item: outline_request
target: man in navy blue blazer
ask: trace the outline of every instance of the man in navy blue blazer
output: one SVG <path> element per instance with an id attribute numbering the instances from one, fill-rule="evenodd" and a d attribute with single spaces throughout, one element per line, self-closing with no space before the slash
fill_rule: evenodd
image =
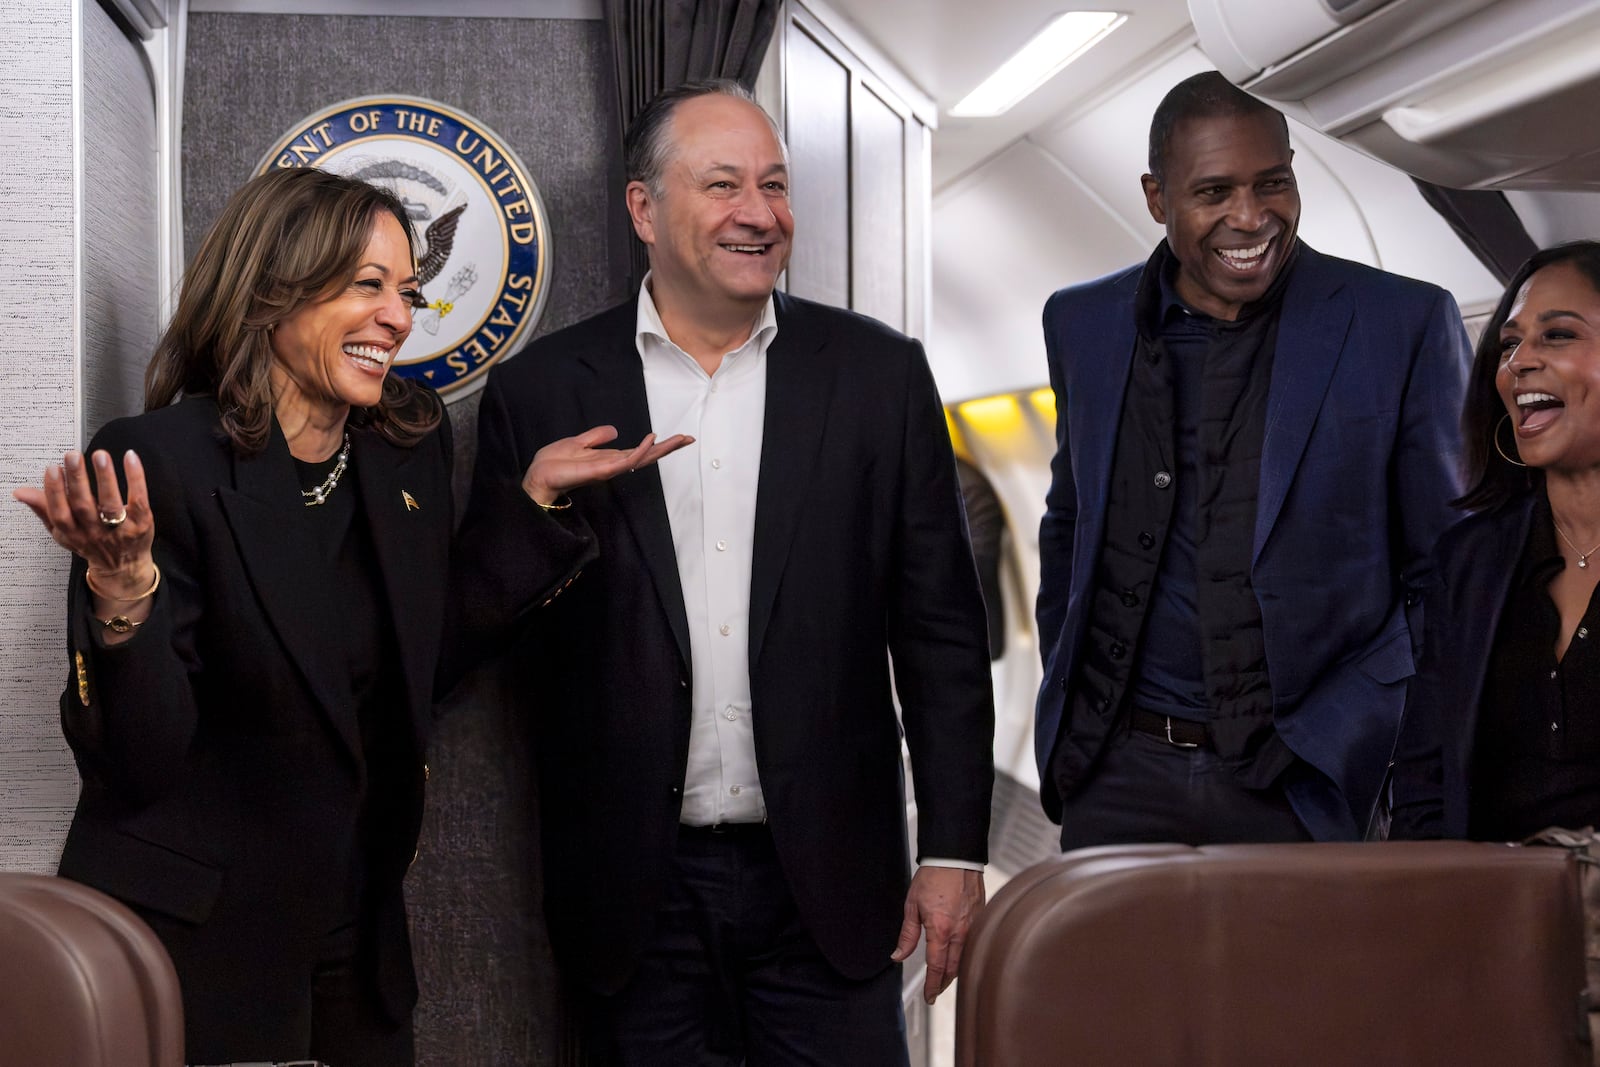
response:
<path id="1" fill-rule="evenodd" d="M 1036 612 L 1045 672 L 1037 707 L 1036 748 L 1044 809 L 1062 825 L 1062 848 L 1150 841 L 1202 843 L 1353 839 L 1360 835 L 1379 791 L 1414 662 L 1407 576 L 1455 516 L 1449 503 L 1458 493 L 1458 422 L 1470 349 L 1454 299 L 1440 288 L 1318 253 L 1296 238 L 1300 206 L 1285 118 L 1210 71 L 1179 83 L 1158 106 L 1150 133 L 1150 172 L 1142 178 L 1148 209 L 1168 234 L 1145 264 L 1053 294 L 1042 319 L 1057 410 L 1057 449 L 1040 537 L 1041 584 Z"/>

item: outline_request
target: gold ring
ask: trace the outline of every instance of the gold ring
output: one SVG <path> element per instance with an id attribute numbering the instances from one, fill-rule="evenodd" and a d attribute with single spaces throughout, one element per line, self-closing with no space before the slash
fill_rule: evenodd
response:
<path id="1" fill-rule="evenodd" d="M 102 524 L 114 527 L 119 525 L 126 521 L 127 517 L 127 510 L 124 506 L 116 516 L 109 516 L 103 509 L 99 513 L 99 519 Z"/>

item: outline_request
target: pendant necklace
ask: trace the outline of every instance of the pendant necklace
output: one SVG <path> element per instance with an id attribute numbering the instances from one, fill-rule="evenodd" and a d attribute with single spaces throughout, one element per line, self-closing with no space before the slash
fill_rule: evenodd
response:
<path id="1" fill-rule="evenodd" d="M 1563 541 L 1577 553 L 1577 565 L 1579 569 L 1588 569 L 1588 557 L 1600 550 L 1600 543 L 1586 552 L 1580 551 L 1563 529 L 1560 524 L 1552 519 L 1553 525 Z"/>

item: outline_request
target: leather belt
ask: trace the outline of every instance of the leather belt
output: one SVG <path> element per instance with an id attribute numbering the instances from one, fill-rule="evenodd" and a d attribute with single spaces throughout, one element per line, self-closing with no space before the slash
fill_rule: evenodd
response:
<path id="1" fill-rule="evenodd" d="M 763 822 L 726 822 L 709 825 L 700 825 L 680 824 L 680 836 L 716 838 L 749 837 L 767 833 L 767 824 Z"/>
<path id="2" fill-rule="evenodd" d="M 1136 708 L 1130 714 L 1130 725 L 1133 730 L 1158 738 L 1175 747 L 1187 749 L 1210 748 L 1209 731 L 1204 723 L 1167 716 Z"/>

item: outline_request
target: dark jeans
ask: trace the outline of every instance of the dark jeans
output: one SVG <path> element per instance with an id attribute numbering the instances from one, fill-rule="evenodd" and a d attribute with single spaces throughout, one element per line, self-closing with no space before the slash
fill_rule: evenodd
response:
<path id="1" fill-rule="evenodd" d="M 1209 748 L 1180 748 L 1146 733 L 1115 730 L 1090 777 L 1063 801 L 1061 844 L 1064 851 L 1091 846 L 1163 842 L 1193 845 L 1256 842 L 1295 842 L 1312 840 L 1294 814 L 1281 783 L 1262 791 L 1243 788 Z"/>
<path id="2" fill-rule="evenodd" d="M 834 971 L 803 926 L 765 827 L 739 827 L 727 833 L 682 829 L 672 875 L 641 965 L 627 986 L 615 996 L 591 998 L 595 1036 L 621 1067 L 803 1067 L 904 1067 L 908 1062 L 901 997 L 901 966 L 888 964 L 865 982 L 850 981 Z"/>

